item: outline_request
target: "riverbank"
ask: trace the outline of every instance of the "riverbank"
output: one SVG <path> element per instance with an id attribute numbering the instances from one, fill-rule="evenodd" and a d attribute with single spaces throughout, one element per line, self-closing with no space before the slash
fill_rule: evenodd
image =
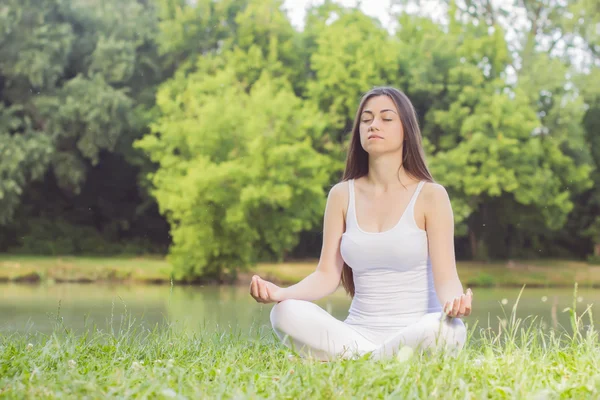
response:
<path id="1" fill-rule="evenodd" d="M 11 255 L 0 255 L 0 282 L 18 282 L 25 283 L 48 282 L 70 282 L 85 283 L 102 282 L 156 284 L 171 284 L 171 265 L 162 257 L 54 257 Z M 463 285 L 471 287 L 520 287 L 525 284 L 529 287 L 572 287 L 576 281 L 580 287 L 600 287 L 600 266 L 592 265 L 582 261 L 556 260 L 529 260 L 525 261 L 497 262 L 486 263 L 466 261 L 456 263 Z M 247 284 L 254 273 L 283 285 L 294 284 L 315 270 L 317 259 L 299 262 L 277 263 L 261 263 L 249 271 L 240 273 L 238 280 L 238 284 Z"/>

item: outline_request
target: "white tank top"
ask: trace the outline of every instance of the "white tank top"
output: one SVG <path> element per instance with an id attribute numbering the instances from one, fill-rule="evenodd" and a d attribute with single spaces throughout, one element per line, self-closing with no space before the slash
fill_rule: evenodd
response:
<path id="1" fill-rule="evenodd" d="M 426 232 L 418 227 L 414 218 L 414 204 L 425 182 L 420 181 L 406 209 L 400 219 L 394 227 L 384 232 L 365 232 L 358 225 L 356 214 L 354 180 L 349 180 L 349 203 L 346 218 L 346 229 L 341 240 L 341 254 L 345 262 L 352 268 L 355 288 L 355 295 L 352 301 L 346 323 L 366 328 L 373 333 L 382 334 L 392 333 L 415 322 L 427 313 L 440 312 L 441 308 L 434 287 Z"/>

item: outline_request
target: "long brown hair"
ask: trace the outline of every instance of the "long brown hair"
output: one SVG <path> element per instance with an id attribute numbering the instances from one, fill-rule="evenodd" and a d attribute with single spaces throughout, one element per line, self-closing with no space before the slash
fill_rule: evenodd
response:
<path id="1" fill-rule="evenodd" d="M 406 95 L 398 89 L 391 87 L 374 87 L 362 97 L 353 123 L 352 134 L 346 161 L 346 165 L 342 181 L 359 178 L 368 174 L 368 154 L 362 147 L 360 140 L 360 117 L 366 103 L 370 98 L 378 96 L 388 96 L 394 102 L 399 114 L 404 134 L 404 141 L 402 153 L 402 160 L 400 168 L 404 168 L 407 173 L 416 179 L 430 182 L 434 181 L 426 163 L 422 142 L 422 138 L 415 110 L 412 104 Z M 344 262 L 341 280 L 346 291 L 352 298 L 355 294 L 355 290 L 352 269 Z"/>

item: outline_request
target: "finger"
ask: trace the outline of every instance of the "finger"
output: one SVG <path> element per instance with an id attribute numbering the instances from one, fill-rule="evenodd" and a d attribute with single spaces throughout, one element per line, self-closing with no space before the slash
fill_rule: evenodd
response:
<path id="1" fill-rule="evenodd" d="M 254 275 L 251 279 L 250 286 L 250 293 L 253 298 L 254 296 L 254 287 L 255 277 Z"/>
<path id="2" fill-rule="evenodd" d="M 471 289 L 469 287 L 466 292 L 467 296 L 469 296 L 471 298 L 473 297 L 473 293 Z"/>
<path id="3" fill-rule="evenodd" d="M 261 299 L 259 297 L 259 295 L 258 276 L 254 276 L 256 277 L 253 277 L 252 288 L 252 296 L 257 300 Z"/>
<path id="4" fill-rule="evenodd" d="M 444 313 L 448 315 L 451 313 L 452 309 L 452 303 L 450 301 L 446 301 L 443 308 Z"/>
<path id="5" fill-rule="evenodd" d="M 271 301 L 271 294 L 269 289 L 269 285 L 267 284 L 265 284 L 265 291 L 267 298 L 267 300 Z"/>
<path id="6" fill-rule="evenodd" d="M 266 291 L 266 283 L 264 280 L 260 279 L 259 282 L 259 286 L 260 296 L 262 300 L 267 301 L 268 299 L 268 295 Z"/>
<path id="7" fill-rule="evenodd" d="M 467 295 L 465 301 L 465 313 L 464 311 L 465 316 L 466 316 L 470 315 L 472 307 L 472 297 L 471 295 Z"/>
<path id="8" fill-rule="evenodd" d="M 452 315 L 452 300 L 450 300 L 445 304 L 448 304 L 448 307 L 446 309 L 446 314 L 451 315 Z"/>
<path id="9" fill-rule="evenodd" d="M 459 307 L 458 316 L 464 316 L 466 307 L 466 300 L 467 297 L 464 293 L 460 298 L 460 303 Z"/>
<path id="10" fill-rule="evenodd" d="M 453 302 L 452 315 L 453 316 L 457 316 L 459 310 L 460 304 L 460 297 L 456 297 Z"/>

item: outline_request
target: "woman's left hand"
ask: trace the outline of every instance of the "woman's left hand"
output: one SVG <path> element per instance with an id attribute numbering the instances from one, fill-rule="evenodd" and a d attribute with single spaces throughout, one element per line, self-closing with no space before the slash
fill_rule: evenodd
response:
<path id="1" fill-rule="evenodd" d="M 444 313 L 450 317 L 458 318 L 470 315 L 471 311 L 472 298 L 473 294 L 470 288 L 466 292 L 466 293 L 456 298 L 452 301 L 447 301 L 444 305 L 443 309 Z"/>

